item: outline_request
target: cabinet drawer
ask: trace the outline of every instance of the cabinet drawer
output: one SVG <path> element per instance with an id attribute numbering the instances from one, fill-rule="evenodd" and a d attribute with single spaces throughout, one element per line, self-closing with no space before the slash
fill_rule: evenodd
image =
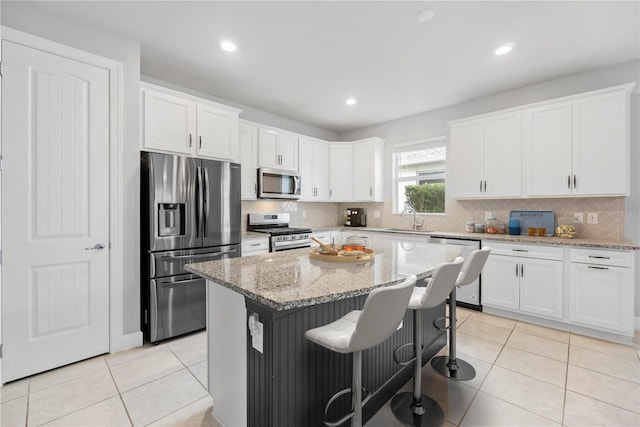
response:
<path id="1" fill-rule="evenodd" d="M 485 240 L 482 245 L 491 248 L 491 254 L 499 255 L 514 256 L 526 258 L 533 258 L 555 260 L 563 260 L 563 248 L 550 246 L 521 244 L 501 243 Z"/>
<path id="2" fill-rule="evenodd" d="M 617 251 L 597 249 L 570 249 L 570 261 L 572 262 L 623 267 L 629 267 L 633 265 L 633 260 L 634 256 L 632 252 L 622 251 Z"/>
<path id="3" fill-rule="evenodd" d="M 269 239 L 249 239 L 242 241 L 242 255 L 245 256 L 250 255 L 254 255 L 258 253 L 265 253 L 269 252 Z"/>

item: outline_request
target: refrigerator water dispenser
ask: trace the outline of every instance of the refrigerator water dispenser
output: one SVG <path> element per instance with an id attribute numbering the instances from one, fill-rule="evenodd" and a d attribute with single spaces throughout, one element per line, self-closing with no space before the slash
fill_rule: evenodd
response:
<path id="1" fill-rule="evenodd" d="M 171 236 L 179 236 L 185 234 L 185 203 L 163 203 L 158 205 L 158 228 L 159 226 L 158 234 L 160 237 Z"/>

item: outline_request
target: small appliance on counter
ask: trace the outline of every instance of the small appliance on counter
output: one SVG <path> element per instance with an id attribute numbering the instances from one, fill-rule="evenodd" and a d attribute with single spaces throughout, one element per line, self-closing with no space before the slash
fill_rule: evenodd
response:
<path id="1" fill-rule="evenodd" d="M 347 219 L 344 226 L 357 227 L 366 227 L 366 208 L 347 208 Z"/>

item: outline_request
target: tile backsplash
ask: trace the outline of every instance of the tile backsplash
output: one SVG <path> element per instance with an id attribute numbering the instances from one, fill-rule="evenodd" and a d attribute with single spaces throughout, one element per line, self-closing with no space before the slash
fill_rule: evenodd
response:
<path id="1" fill-rule="evenodd" d="M 578 238 L 613 240 L 624 240 L 625 219 L 634 215 L 625 210 L 625 197 L 607 197 L 602 198 L 517 199 L 503 200 L 446 200 L 446 214 L 420 215 L 418 221 L 424 220 L 423 229 L 443 231 L 464 231 L 466 222 L 470 221 L 485 223 L 485 212 L 491 212 L 500 220 L 506 221 L 511 210 L 552 210 L 557 218 L 567 216 L 572 217 L 574 213 L 580 212 L 584 213 L 584 223 L 576 225 Z M 317 227 L 344 225 L 346 209 L 350 207 L 363 207 L 367 209 L 367 223 L 369 227 L 384 228 L 402 228 L 411 229 L 412 216 L 392 214 L 391 203 L 323 203 L 269 200 L 242 201 L 242 227 L 246 230 L 247 213 L 290 212 L 292 226 Z M 587 212 L 594 212 L 598 214 L 598 224 L 587 224 Z M 380 213 L 380 218 L 373 218 L 376 211 Z"/>

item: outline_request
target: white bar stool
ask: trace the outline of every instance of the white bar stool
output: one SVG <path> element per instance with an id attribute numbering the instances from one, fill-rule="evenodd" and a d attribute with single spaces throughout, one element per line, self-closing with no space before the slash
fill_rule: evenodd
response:
<path id="1" fill-rule="evenodd" d="M 413 310 L 414 336 L 413 345 L 415 353 L 414 361 L 413 392 L 405 392 L 396 394 L 391 401 L 391 409 L 398 420 L 409 426 L 423 426 L 428 427 L 441 426 L 444 421 L 444 412 L 438 403 L 430 397 L 422 394 L 422 310 L 428 308 L 434 307 L 444 302 L 455 286 L 458 275 L 465 260 L 461 257 L 457 257 L 453 262 L 440 264 L 434 271 L 426 287 L 415 287 L 408 308 Z M 397 351 L 407 346 L 403 345 L 397 348 L 394 353 L 394 359 Z"/>
<path id="2" fill-rule="evenodd" d="M 412 276 L 399 284 L 375 289 L 369 294 L 362 309 L 351 311 L 341 318 L 329 324 L 309 330 L 305 333 L 305 338 L 330 350 L 340 353 L 353 353 L 352 387 L 336 393 L 328 402 L 325 408 L 325 426 L 338 426 L 351 418 L 351 426 L 356 427 L 362 426 L 362 407 L 363 403 L 362 396 L 362 351 L 380 344 L 395 332 L 404 316 L 416 282 L 416 277 Z M 339 396 L 352 392 L 352 411 L 338 421 L 327 421 L 327 414 L 330 406 Z"/>
<path id="3" fill-rule="evenodd" d="M 470 284 L 478 278 L 486 263 L 491 249 L 487 246 L 482 249 L 471 252 L 463 267 L 461 272 L 458 277 L 456 285 L 451 292 L 449 299 L 449 326 L 444 328 L 437 326 L 434 320 L 434 324 L 438 329 L 443 330 L 449 329 L 449 355 L 435 357 L 431 360 L 431 364 L 434 370 L 440 374 L 446 377 L 458 380 L 470 380 L 474 378 L 476 374 L 475 370 L 472 365 L 465 361 L 456 357 L 456 288 Z"/>

